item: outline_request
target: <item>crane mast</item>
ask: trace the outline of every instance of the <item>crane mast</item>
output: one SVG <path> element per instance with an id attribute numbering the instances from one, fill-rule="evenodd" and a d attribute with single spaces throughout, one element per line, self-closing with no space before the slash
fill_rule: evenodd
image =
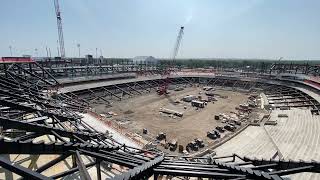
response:
<path id="1" fill-rule="evenodd" d="M 65 57 L 64 39 L 63 35 L 62 20 L 59 4 L 59 1 L 58 0 L 54 0 L 55 11 L 56 13 L 57 22 L 58 34 L 59 48 L 61 56 L 61 57 Z"/>

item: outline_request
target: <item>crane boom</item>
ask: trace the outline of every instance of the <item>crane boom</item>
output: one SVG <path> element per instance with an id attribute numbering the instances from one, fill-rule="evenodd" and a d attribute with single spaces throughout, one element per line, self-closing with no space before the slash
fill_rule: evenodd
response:
<path id="1" fill-rule="evenodd" d="M 173 62 L 174 61 L 178 53 L 181 42 L 184 32 L 184 28 L 183 26 L 181 27 L 180 28 L 177 39 L 176 38 L 176 42 L 175 44 L 173 53 L 172 58 Z"/>
<path id="2" fill-rule="evenodd" d="M 64 39 L 63 35 L 62 20 L 59 4 L 59 0 L 54 0 L 55 11 L 57 20 L 58 36 L 59 46 L 61 57 L 65 57 Z"/>
<path id="3" fill-rule="evenodd" d="M 170 79 L 169 77 L 171 72 L 174 71 L 175 59 L 178 53 L 180 45 L 181 45 L 181 41 L 184 33 L 184 28 L 185 27 L 181 26 L 176 40 L 171 60 L 169 60 L 168 66 L 166 66 L 163 72 L 163 75 L 167 76 L 163 84 L 160 85 L 158 89 L 158 93 L 159 95 L 168 94 L 168 92 L 167 90 L 170 83 Z"/>

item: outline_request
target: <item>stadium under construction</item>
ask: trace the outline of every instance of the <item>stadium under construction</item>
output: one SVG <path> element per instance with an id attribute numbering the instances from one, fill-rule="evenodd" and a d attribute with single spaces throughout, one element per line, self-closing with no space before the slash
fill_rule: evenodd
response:
<path id="1" fill-rule="evenodd" d="M 318 66 L 312 66 L 273 64 L 267 73 L 260 73 L 223 70 L 212 67 L 205 69 L 191 69 L 171 67 L 170 75 L 163 76 L 161 65 L 137 63 L 121 60 L 114 64 L 106 59 L 104 63 L 83 64 L 73 60 L 58 61 L 45 59 L 35 61 L 30 58 L 7 57 L 1 59 L 0 100 L 0 124 L 1 128 L 0 151 L 0 175 L 1 179 L 79 179 L 171 179 L 177 178 L 230 179 L 318 179 L 320 168 L 319 146 L 320 138 L 318 131 L 320 124 L 319 112 L 320 102 L 319 85 L 315 75 L 318 71 Z M 187 122 L 189 112 L 192 121 L 188 122 L 198 130 L 196 123 L 201 122 L 200 118 L 209 116 L 210 122 L 203 122 L 211 128 L 222 126 L 225 132 L 220 132 L 219 137 L 206 137 L 206 130 L 200 131 L 202 141 L 192 133 L 190 127 L 172 137 L 170 130 L 165 132 L 167 137 L 163 138 L 143 120 L 142 126 L 134 129 L 136 119 L 134 114 L 131 120 L 134 126 L 118 120 L 122 118 L 121 111 L 117 112 L 117 104 L 121 107 L 130 102 L 134 102 L 131 110 L 140 98 L 149 98 L 153 105 L 159 101 L 163 101 L 162 106 L 169 104 L 171 109 L 182 108 L 183 117 L 159 113 L 159 109 L 153 111 L 144 100 L 140 105 L 144 112 L 138 112 L 144 117 L 149 118 L 146 111 L 158 119 L 144 119 L 148 121 L 160 121 L 162 128 L 171 123 Z M 232 103 L 232 93 L 236 93 L 254 102 L 254 107 L 243 104 L 235 109 L 227 109 L 233 111 L 229 116 L 227 112 L 206 115 L 206 108 L 210 112 L 224 105 L 226 98 L 228 104 Z M 179 93 L 184 96 L 193 93 L 202 96 L 195 98 L 208 104 L 204 108 L 194 107 L 180 99 Z M 196 137 L 198 146 L 187 143 Z M 100 113 L 98 108 L 101 103 L 106 111 Z M 187 136 L 184 142 L 180 144 L 179 136 Z M 158 94 L 162 86 L 166 86 L 164 94 Z M 203 100 L 213 95 L 215 101 Z M 175 142 L 179 150 L 172 148 Z M 100 61 L 96 59 L 90 62 Z M 249 116 L 254 113 L 258 115 Z M 166 148 L 168 143 L 170 148 Z"/>
<path id="2" fill-rule="evenodd" d="M 183 36 L 185 27 L 179 27 L 172 54 L 169 59 L 157 59 L 151 56 L 141 56 L 134 58 L 108 58 L 98 57 L 96 47 L 96 56 L 88 55 L 84 58 L 80 58 L 80 44 L 77 44 L 79 58 L 70 58 L 66 56 L 59 0 L 53 0 L 58 29 L 58 57 L 51 59 L 51 51 L 46 48 L 47 57 L 33 57 L 26 55 L 22 57 L 12 57 L 12 46 L 9 46 L 11 57 L 0 57 L 0 179 L 10 180 L 15 179 L 117 179 L 122 180 L 139 179 L 238 179 L 306 179 L 313 180 L 320 179 L 320 65 L 285 61 L 257 60 L 232 60 L 218 59 L 207 61 L 198 59 L 192 60 L 176 60 Z"/>

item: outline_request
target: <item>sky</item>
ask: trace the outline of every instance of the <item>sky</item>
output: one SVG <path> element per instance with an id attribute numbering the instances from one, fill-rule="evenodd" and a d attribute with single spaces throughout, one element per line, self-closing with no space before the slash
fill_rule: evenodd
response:
<path id="1" fill-rule="evenodd" d="M 130 57 L 148 55 L 160 58 L 171 58 L 180 25 L 185 27 L 180 49 L 176 58 L 250 58 L 277 59 L 281 57 L 285 59 L 303 59 L 307 60 L 320 59 L 320 0 L 314 0 L 60 0 L 66 56 L 71 57 L 78 57 L 77 44 L 80 44 L 81 56 L 88 54 L 96 55 L 96 48 L 98 48 L 98 57 L 101 52 L 104 57 Z M 57 56 L 57 45 L 58 33 L 53 0 L 0 0 L 0 56 L 10 56 L 10 45 L 14 56 L 20 56 L 24 54 L 35 56 L 46 56 L 46 47 L 50 48 L 52 56 Z"/>

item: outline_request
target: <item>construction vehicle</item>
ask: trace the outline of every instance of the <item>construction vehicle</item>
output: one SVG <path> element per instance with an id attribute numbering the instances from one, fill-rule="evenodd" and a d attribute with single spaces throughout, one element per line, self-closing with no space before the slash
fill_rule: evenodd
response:
<path id="1" fill-rule="evenodd" d="M 192 102 L 191 100 L 191 105 L 196 107 L 203 108 L 205 107 L 206 103 L 201 101 L 193 100 Z"/>
<path id="2" fill-rule="evenodd" d="M 143 130 L 143 134 L 147 134 L 148 132 L 148 131 L 145 127 Z"/>
<path id="3" fill-rule="evenodd" d="M 174 139 L 169 143 L 168 142 L 170 151 L 175 151 L 178 145 L 177 141 L 178 140 Z"/>
<path id="4" fill-rule="evenodd" d="M 205 146 L 203 140 L 199 138 L 197 138 L 193 141 L 195 141 L 199 148 L 203 148 Z"/>
<path id="5" fill-rule="evenodd" d="M 193 142 L 188 143 L 186 147 L 186 149 L 189 153 L 192 149 L 194 151 L 198 151 L 199 149 L 199 147 L 195 141 L 191 141 Z"/>
<path id="6" fill-rule="evenodd" d="M 217 130 L 221 133 L 225 132 L 225 129 L 223 127 L 219 126 L 217 126 L 216 129 Z"/>
<path id="7" fill-rule="evenodd" d="M 229 131 L 233 131 L 231 132 L 235 131 L 236 127 L 230 124 L 228 124 L 224 126 L 224 130 L 225 129 Z"/>
<path id="8" fill-rule="evenodd" d="M 169 83 L 170 81 L 168 76 L 165 80 L 165 82 L 158 87 L 157 91 L 158 95 L 165 95 L 169 94 L 168 89 Z"/>
<path id="9" fill-rule="evenodd" d="M 161 132 L 157 135 L 156 139 L 160 141 L 163 140 L 167 139 L 166 138 L 166 134 L 162 132 Z"/>
<path id="10" fill-rule="evenodd" d="M 220 133 L 216 130 L 214 130 L 210 132 L 207 132 L 207 137 L 211 138 L 212 139 L 216 139 L 221 137 Z"/>

